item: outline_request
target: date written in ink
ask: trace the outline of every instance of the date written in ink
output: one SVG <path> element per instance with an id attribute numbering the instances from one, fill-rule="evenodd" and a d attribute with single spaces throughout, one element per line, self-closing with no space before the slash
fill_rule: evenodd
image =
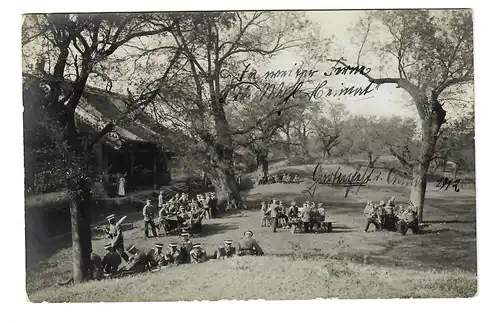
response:
<path id="1" fill-rule="evenodd" d="M 450 179 L 446 177 L 442 177 L 437 181 L 436 186 L 438 189 L 439 190 L 444 190 L 444 191 L 448 190 L 451 185 L 452 189 L 453 187 L 455 192 L 460 192 L 459 186 L 460 180 L 461 179 Z"/>

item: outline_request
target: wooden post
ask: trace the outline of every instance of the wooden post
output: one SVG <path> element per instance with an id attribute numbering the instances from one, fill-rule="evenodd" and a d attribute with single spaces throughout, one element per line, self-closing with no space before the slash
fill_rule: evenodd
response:
<path id="1" fill-rule="evenodd" d="M 157 174 L 157 155 L 156 150 L 153 155 L 153 184 L 155 191 L 158 187 Z"/>

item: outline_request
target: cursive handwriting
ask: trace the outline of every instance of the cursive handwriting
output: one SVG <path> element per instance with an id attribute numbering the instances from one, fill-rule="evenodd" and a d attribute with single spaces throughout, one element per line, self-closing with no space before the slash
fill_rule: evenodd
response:
<path id="1" fill-rule="evenodd" d="M 324 174 L 322 171 L 323 169 L 320 163 L 318 163 L 315 168 L 312 175 L 313 183 L 308 189 L 302 191 L 302 195 L 303 194 L 309 193 L 313 198 L 318 184 L 333 186 L 342 186 L 346 188 L 345 197 L 347 197 L 352 187 L 357 187 L 356 194 L 359 192 L 360 187 L 365 186 L 370 182 L 374 169 L 372 169 L 368 174 L 369 168 L 366 168 L 361 176 L 361 166 L 359 166 L 354 173 L 348 173 L 344 174 L 340 172 L 340 167 L 338 167 L 335 173 Z"/>

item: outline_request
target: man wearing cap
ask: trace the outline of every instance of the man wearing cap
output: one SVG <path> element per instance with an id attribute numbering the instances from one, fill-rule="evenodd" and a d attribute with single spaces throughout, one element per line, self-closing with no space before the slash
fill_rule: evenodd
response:
<path id="1" fill-rule="evenodd" d="M 170 243 L 169 246 L 170 251 L 166 253 L 165 257 L 166 259 L 168 264 L 178 265 L 182 263 L 182 257 L 180 252 L 178 249 L 178 244 L 176 243 Z"/>
<path id="2" fill-rule="evenodd" d="M 378 221 L 380 225 L 380 229 L 385 229 L 386 227 L 386 209 L 385 211 L 386 202 L 382 200 L 376 208 L 375 210 Z"/>
<path id="3" fill-rule="evenodd" d="M 295 201 L 292 201 L 290 206 L 287 211 L 287 215 L 290 220 L 293 219 L 297 218 L 299 214 L 299 211 L 298 206 L 297 206 Z"/>
<path id="4" fill-rule="evenodd" d="M 146 200 L 146 204 L 143 209 L 144 223 L 144 228 L 145 238 L 149 238 L 149 228 L 150 226 L 154 237 L 157 237 L 156 227 L 154 221 L 154 207 L 151 203 L 150 199 Z"/>
<path id="5" fill-rule="evenodd" d="M 279 206 L 276 199 L 273 199 L 273 201 L 270 205 L 269 207 L 270 211 L 271 224 L 271 228 L 274 233 L 276 232 L 276 229 L 278 224 L 279 210 Z"/>
<path id="6" fill-rule="evenodd" d="M 184 230 L 181 234 L 182 240 L 180 244 L 180 248 L 181 258 L 182 263 L 190 263 L 190 253 L 193 247 L 193 244 L 190 239 L 190 233 Z"/>
<path id="7" fill-rule="evenodd" d="M 244 234 L 244 235 L 240 240 L 238 243 L 237 252 L 238 256 L 253 255 L 259 255 L 259 256 L 264 254 L 261 248 L 254 238 L 253 237 L 253 232 L 249 230 L 247 230 Z"/>
<path id="8" fill-rule="evenodd" d="M 202 248 L 200 243 L 195 243 L 193 244 L 193 248 L 190 252 L 190 257 L 191 263 L 202 263 L 208 261 L 208 257 L 205 250 Z"/>
<path id="9" fill-rule="evenodd" d="M 310 231 L 311 217 L 311 210 L 310 206 L 309 201 L 305 201 L 307 202 L 303 204 L 303 208 L 301 212 L 301 220 L 303 224 L 304 230 L 304 232 L 308 232 Z"/>
<path id="10" fill-rule="evenodd" d="M 366 225 L 364 231 L 364 232 L 368 232 L 368 230 L 371 224 L 375 224 L 373 225 L 375 226 L 377 231 L 380 231 L 381 228 L 380 223 L 376 214 L 376 212 L 374 204 L 370 201 L 366 204 L 364 211 L 364 213 L 367 219 L 366 221 Z"/>
<path id="11" fill-rule="evenodd" d="M 123 234 L 120 225 L 116 223 L 115 216 L 114 214 L 107 216 L 109 226 L 108 230 L 108 236 L 111 240 L 111 244 L 114 250 L 117 251 L 120 256 L 127 262 L 129 261 L 129 258 L 126 252 L 125 253 Z"/>
<path id="12" fill-rule="evenodd" d="M 159 269 L 167 265 L 167 261 L 164 254 L 163 253 L 163 243 L 155 243 L 155 248 L 153 248 L 148 252 L 147 257 L 148 267 L 152 270 Z"/>
<path id="13" fill-rule="evenodd" d="M 147 269 L 147 256 L 144 252 L 139 250 L 133 245 L 131 245 L 127 250 L 132 256 L 132 257 L 128 263 L 124 268 L 124 270 L 123 274 L 127 275 L 128 274 L 135 274 L 145 272 Z"/>
<path id="14" fill-rule="evenodd" d="M 224 241 L 224 245 L 218 247 L 214 254 L 214 259 L 223 259 L 233 257 L 236 253 L 236 248 L 232 245 L 232 241 L 231 239 L 227 239 Z"/>
<path id="15" fill-rule="evenodd" d="M 102 279 L 103 275 L 102 268 L 102 261 L 101 257 L 92 251 L 91 250 L 91 254 L 90 258 L 92 266 L 91 269 L 91 275 L 92 279 L 98 280 Z"/>
<path id="16" fill-rule="evenodd" d="M 113 249 L 111 243 L 104 245 L 104 249 L 106 250 L 106 254 L 103 256 L 102 263 L 104 274 L 108 276 L 112 276 L 116 274 L 121 263 L 121 258 L 119 254 L 115 251 Z"/>
<path id="17" fill-rule="evenodd" d="M 267 227 L 270 218 L 268 214 L 269 214 L 270 211 L 268 206 L 266 202 L 264 200 L 261 204 L 261 209 L 263 216 L 261 222 L 261 227 Z"/>

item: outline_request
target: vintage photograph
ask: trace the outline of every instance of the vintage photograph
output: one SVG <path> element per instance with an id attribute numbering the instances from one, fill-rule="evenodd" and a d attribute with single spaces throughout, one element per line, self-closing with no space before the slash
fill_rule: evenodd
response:
<path id="1" fill-rule="evenodd" d="M 30 302 L 120 302 L 218 300 L 276 300 L 414 298 L 469 298 L 477 294 L 473 13 L 471 9 L 436 9 L 368 10 L 64 13 L 26 14 L 22 17 L 22 85 L 24 116 L 26 291 Z"/>

